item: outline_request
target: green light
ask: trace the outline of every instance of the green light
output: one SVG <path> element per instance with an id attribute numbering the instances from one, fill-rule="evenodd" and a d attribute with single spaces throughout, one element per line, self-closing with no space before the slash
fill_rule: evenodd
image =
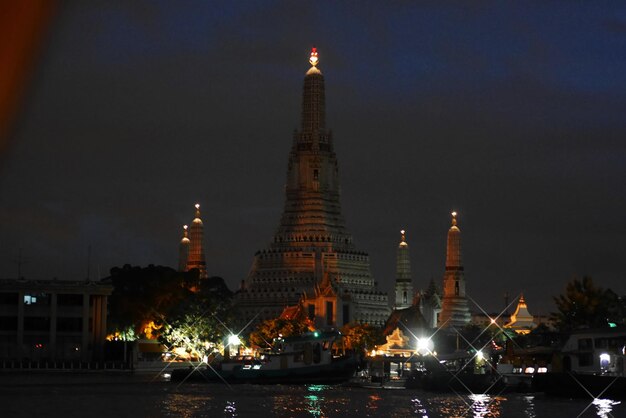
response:
<path id="1" fill-rule="evenodd" d="M 616 323 L 610 322 L 608 322 L 608 324 L 610 328 L 614 328 L 617 327 Z"/>
<path id="2" fill-rule="evenodd" d="M 318 331 L 314 331 L 313 335 L 315 336 L 313 337 L 319 337 L 319 332 Z"/>

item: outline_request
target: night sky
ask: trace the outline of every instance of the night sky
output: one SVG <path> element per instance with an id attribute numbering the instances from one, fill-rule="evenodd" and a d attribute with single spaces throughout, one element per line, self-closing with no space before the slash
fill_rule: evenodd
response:
<path id="1" fill-rule="evenodd" d="M 112 266 L 160 264 L 176 267 L 182 225 L 192 221 L 196 201 L 202 205 L 208 274 L 223 276 L 232 290 L 247 276 L 255 252 L 268 244 L 279 221 L 284 201 L 283 189 L 293 130 L 299 127 L 301 90 L 310 48 L 317 46 L 326 83 L 327 125 L 332 129 L 339 163 L 343 213 L 358 249 L 369 252 L 373 275 L 383 290 L 392 291 L 399 230 L 405 227 L 410 247 L 414 285 L 423 289 L 433 277 L 441 284 L 451 210 L 459 211 L 468 294 L 489 310 L 503 308 L 503 294 L 524 292 L 532 314 L 553 310 L 552 300 L 574 276 L 591 275 L 599 285 L 626 295 L 626 4 L 615 2 L 408 2 L 188 2 L 144 1 L 140 2 L 78 1 L 63 3 L 47 36 L 7 153 L 0 157 L 0 277 L 16 277 L 18 248 L 23 254 L 22 274 L 28 279 L 85 279 L 91 245 L 91 279 L 107 276 Z"/>

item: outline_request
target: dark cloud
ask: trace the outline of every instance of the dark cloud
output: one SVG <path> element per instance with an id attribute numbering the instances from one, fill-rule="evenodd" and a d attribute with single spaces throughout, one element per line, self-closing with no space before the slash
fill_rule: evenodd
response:
<path id="1" fill-rule="evenodd" d="M 374 275 L 384 289 L 391 290 L 399 228 L 407 228 L 416 285 L 423 287 L 431 277 L 441 279 L 450 210 L 459 210 L 469 293 L 492 309 L 500 307 L 503 293 L 526 293 L 531 309 L 549 310 L 551 299 L 573 275 L 591 274 L 603 285 L 625 294 L 621 264 L 624 252 L 626 198 L 622 192 L 626 171 L 623 112 L 626 107 L 624 37 L 601 22 L 613 22 L 624 10 L 556 2 L 530 8 L 492 2 L 493 7 L 404 2 L 384 6 L 375 2 L 303 4 L 296 8 L 290 3 L 143 3 L 74 2 L 64 6 L 45 53 L 0 179 L 0 276 L 14 276 L 18 247 L 30 261 L 22 268 L 27 277 L 83 277 L 86 273 L 88 246 L 92 249 L 93 272 L 125 263 L 175 265 L 181 225 L 191 221 L 195 201 L 202 203 L 209 269 L 235 287 L 248 272 L 255 251 L 267 245 L 280 219 L 287 159 L 293 131 L 299 125 L 301 85 L 309 46 L 318 45 L 327 88 L 327 125 L 333 129 L 340 166 L 344 214 L 358 247 L 370 253 Z"/>

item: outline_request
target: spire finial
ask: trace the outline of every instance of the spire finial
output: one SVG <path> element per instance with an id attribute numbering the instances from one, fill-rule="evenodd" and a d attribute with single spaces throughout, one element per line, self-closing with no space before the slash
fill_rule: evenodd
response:
<path id="1" fill-rule="evenodd" d="M 188 225 L 184 225 L 183 227 L 184 231 L 184 238 L 188 238 Z"/>
<path id="2" fill-rule="evenodd" d="M 402 230 L 400 231 L 401 235 L 401 241 L 399 244 L 400 247 L 407 247 L 408 245 L 406 241 L 406 231 L 404 230 Z"/>
<path id="3" fill-rule="evenodd" d="M 312 47 L 309 60 L 310 64 L 315 68 L 319 61 L 318 57 L 318 53 L 316 47 Z"/>
<path id="4" fill-rule="evenodd" d="M 197 203 L 195 205 L 196 211 L 196 215 L 195 213 L 196 218 L 199 218 L 200 216 L 200 205 L 201 204 Z"/>
<path id="5" fill-rule="evenodd" d="M 457 218 L 457 213 L 458 212 L 454 211 L 451 213 L 452 217 L 452 226 L 456 226 L 457 225 L 457 221 L 456 216 Z"/>

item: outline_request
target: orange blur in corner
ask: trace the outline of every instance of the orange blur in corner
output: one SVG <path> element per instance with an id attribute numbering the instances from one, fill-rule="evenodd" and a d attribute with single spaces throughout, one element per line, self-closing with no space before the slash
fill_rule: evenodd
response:
<path id="1" fill-rule="evenodd" d="M 50 0 L 21 0 L 17 1 L 0 1 L 0 162 L 9 144 L 10 130 L 20 108 L 41 44 L 56 9 L 56 1 Z"/>

